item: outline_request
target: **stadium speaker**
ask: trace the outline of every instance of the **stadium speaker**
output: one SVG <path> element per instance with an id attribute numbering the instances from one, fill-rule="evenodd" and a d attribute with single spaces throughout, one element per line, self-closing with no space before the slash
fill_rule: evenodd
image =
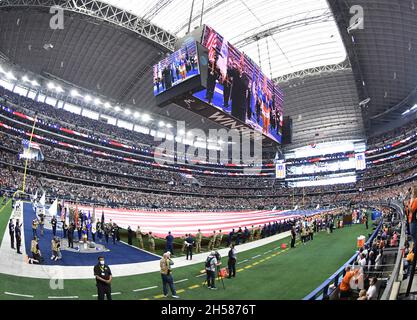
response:
<path id="1" fill-rule="evenodd" d="M 283 131 L 283 143 L 284 145 L 288 145 L 292 143 L 293 137 L 293 121 L 291 117 L 286 117 L 284 118 Z"/>

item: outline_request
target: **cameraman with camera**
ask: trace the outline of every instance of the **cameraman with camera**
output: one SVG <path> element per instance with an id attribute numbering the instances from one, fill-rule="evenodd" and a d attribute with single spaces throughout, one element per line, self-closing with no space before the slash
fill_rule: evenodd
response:
<path id="1" fill-rule="evenodd" d="M 212 251 L 206 261 L 205 267 L 207 275 L 207 285 L 209 289 L 213 290 L 217 290 L 215 283 L 216 274 L 218 270 L 218 268 L 221 264 L 221 258 L 219 253 L 215 251 Z"/>

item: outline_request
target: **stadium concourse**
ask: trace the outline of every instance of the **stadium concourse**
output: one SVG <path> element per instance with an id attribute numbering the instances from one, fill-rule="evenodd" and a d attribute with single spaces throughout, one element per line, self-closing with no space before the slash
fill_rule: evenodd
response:
<path id="1" fill-rule="evenodd" d="M 182 299 L 227 300 L 231 299 L 380 300 L 411 299 L 416 292 L 417 213 L 417 12 L 413 1 L 393 0 L 250 0 L 128 1 L 112 0 L 0 0 L 0 299 L 114 299 L 137 300 Z"/>

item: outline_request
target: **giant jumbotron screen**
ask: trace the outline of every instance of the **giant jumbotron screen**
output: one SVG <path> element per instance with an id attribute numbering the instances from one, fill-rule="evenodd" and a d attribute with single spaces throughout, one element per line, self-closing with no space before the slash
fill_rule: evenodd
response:
<path id="1" fill-rule="evenodd" d="M 276 84 L 263 73 L 258 65 L 251 60 L 248 56 L 241 52 L 232 45 L 222 36 L 209 26 L 205 26 L 203 32 L 202 40 L 201 44 L 208 49 L 208 69 L 207 88 L 194 94 L 195 97 L 214 106 L 220 110 L 230 115 L 275 141 L 281 144 L 282 140 L 283 114 L 283 92 Z"/>

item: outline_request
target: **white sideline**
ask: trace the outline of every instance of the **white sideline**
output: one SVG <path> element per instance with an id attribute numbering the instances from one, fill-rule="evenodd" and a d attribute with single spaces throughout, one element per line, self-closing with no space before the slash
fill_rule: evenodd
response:
<path id="1" fill-rule="evenodd" d="M 8 292 L 4 292 L 4 294 L 8 295 L 21 297 L 34 298 L 34 296 L 32 295 L 27 295 L 14 293 Z"/>
<path id="2" fill-rule="evenodd" d="M 141 292 L 150 290 L 158 288 L 158 286 L 154 286 L 152 287 L 145 288 L 133 290 L 131 291 L 135 292 Z"/>

